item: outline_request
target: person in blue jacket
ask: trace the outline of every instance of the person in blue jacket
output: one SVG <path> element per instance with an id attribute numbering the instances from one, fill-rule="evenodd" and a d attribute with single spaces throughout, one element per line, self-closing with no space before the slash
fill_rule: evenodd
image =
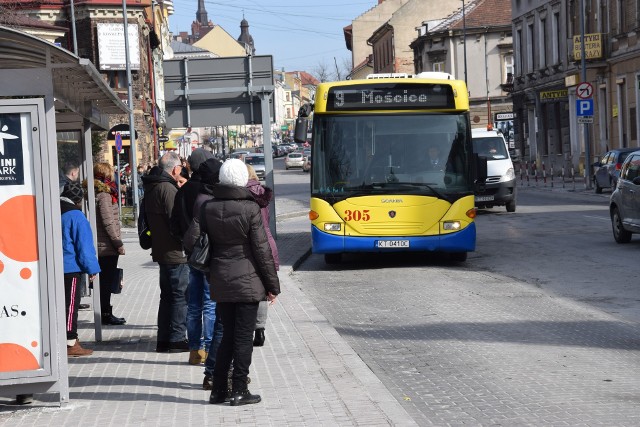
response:
<path id="1" fill-rule="evenodd" d="M 83 348 L 79 343 L 77 329 L 78 310 L 81 296 L 80 289 L 80 278 L 83 273 L 88 275 L 91 282 L 100 271 L 98 260 L 93 240 L 92 232 L 89 222 L 81 210 L 81 206 L 84 194 L 81 184 L 77 182 L 70 182 L 65 185 L 60 197 L 64 270 L 65 302 L 66 306 L 65 313 L 67 340 L 67 353 L 69 357 L 87 356 L 92 354 L 93 350 Z"/>

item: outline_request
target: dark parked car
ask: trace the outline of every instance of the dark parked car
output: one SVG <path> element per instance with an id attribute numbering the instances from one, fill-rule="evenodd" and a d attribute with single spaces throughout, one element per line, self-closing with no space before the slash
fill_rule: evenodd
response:
<path id="1" fill-rule="evenodd" d="M 614 190 L 610 198 L 610 215 L 612 223 L 613 233 L 615 241 L 619 243 L 629 243 L 633 233 L 640 233 L 640 151 L 635 151 L 628 155 L 620 171 L 617 187 Z"/>
<path id="2" fill-rule="evenodd" d="M 593 175 L 593 181 L 596 193 L 601 194 L 604 187 L 614 189 L 616 185 L 622 164 L 628 155 L 632 152 L 636 151 L 639 148 L 621 148 L 611 150 L 603 155 L 600 161 L 594 163 L 593 165 L 596 169 Z"/>

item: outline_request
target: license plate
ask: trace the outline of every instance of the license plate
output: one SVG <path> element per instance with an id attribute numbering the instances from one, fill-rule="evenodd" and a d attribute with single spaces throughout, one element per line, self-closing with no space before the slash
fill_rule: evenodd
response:
<path id="1" fill-rule="evenodd" d="M 475 201 L 479 202 L 488 201 L 492 201 L 494 200 L 494 196 L 492 195 L 488 195 L 490 196 L 477 196 L 475 197 Z"/>
<path id="2" fill-rule="evenodd" d="M 377 242 L 377 247 L 380 248 L 408 248 L 409 246 L 409 240 L 380 240 L 378 241 Z"/>

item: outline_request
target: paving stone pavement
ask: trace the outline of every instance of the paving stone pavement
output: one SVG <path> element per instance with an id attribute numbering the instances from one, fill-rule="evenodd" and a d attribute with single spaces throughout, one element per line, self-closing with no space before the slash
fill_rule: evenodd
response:
<path id="1" fill-rule="evenodd" d="M 282 292 L 277 303 L 269 309 L 265 346 L 254 350 L 251 371 L 251 391 L 262 395 L 263 401 L 258 404 L 236 407 L 208 404 L 208 392 L 202 390 L 203 368 L 187 364 L 188 353 L 168 354 L 155 353 L 157 307 L 159 299 L 158 269 L 147 251 L 140 249 L 134 229 L 123 229 L 126 252 L 118 264 L 125 270 L 125 287 L 121 295 L 113 295 L 114 314 L 127 318 L 127 324 L 120 327 L 107 326 L 103 330 L 103 342 L 95 343 L 91 311 L 81 311 L 79 318 L 80 338 L 84 345 L 95 350 L 92 357 L 69 359 L 70 402 L 62 407 L 58 406 L 56 397 L 50 394 L 36 395 L 33 405 L 17 406 L 13 400 L 0 397 L 0 425 L 13 427 L 50 425 L 113 426 L 235 425 L 262 426 L 409 426 L 417 425 L 391 394 L 304 294 L 291 277 L 295 265 L 309 253 L 309 221 L 292 213 L 277 218 L 277 240 L 281 262 L 280 276 Z M 93 303 L 89 297 L 82 301 Z"/>

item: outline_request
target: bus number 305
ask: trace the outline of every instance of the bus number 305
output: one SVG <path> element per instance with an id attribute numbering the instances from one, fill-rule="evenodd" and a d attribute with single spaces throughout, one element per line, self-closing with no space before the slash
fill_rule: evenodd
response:
<path id="1" fill-rule="evenodd" d="M 369 210 L 361 210 L 363 211 L 357 210 L 345 210 L 344 215 L 344 220 L 347 221 L 369 221 L 370 217 Z"/>

